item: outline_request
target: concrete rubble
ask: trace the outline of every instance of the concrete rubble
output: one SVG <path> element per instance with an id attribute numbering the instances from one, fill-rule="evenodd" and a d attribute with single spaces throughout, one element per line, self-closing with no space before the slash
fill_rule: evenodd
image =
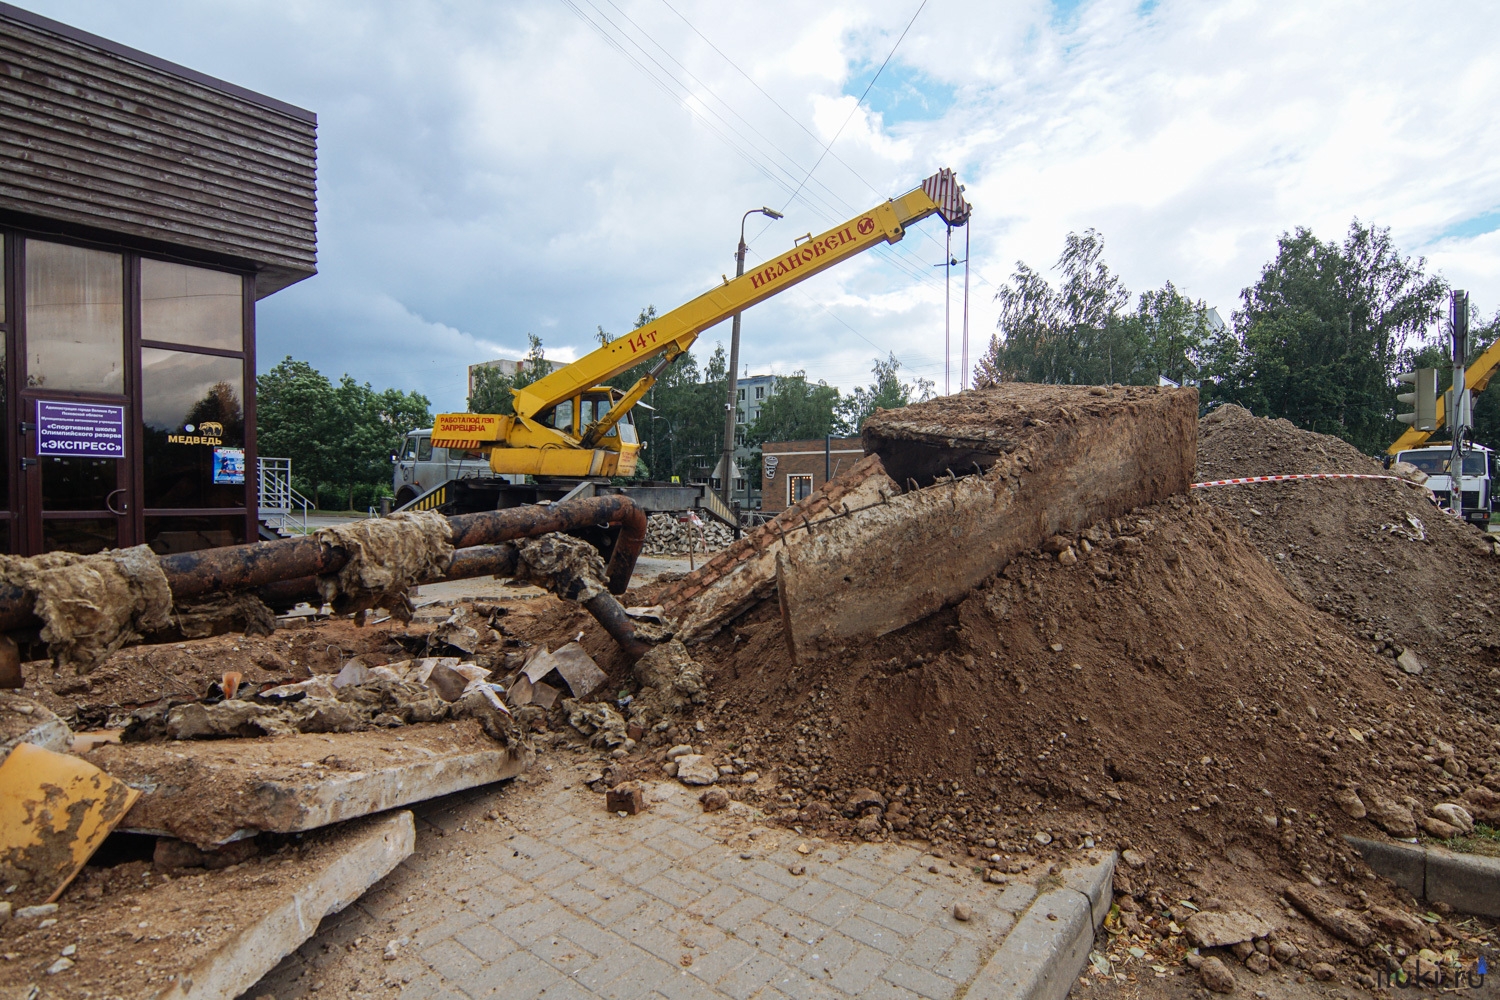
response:
<path id="1" fill-rule="evenodd" d="M 1017 554 L 1132 509 L 1185 491 L 1192 480 L 1196 450 L 1197 392 L 1155 388 L 1089 389 L 1015 384 L 990 392 L 947 397 L 870 417 L 863 433 L 867 457 L 838 479 L 757 530 L 672 586 L 662 600 L 666 614 L 679 619 L 678 635 L 687 642 L 700 641 L 756 601 L 777 593 L 793 657 L 823 646 L 880 636 L 925 617 L 963 596 Z"/>

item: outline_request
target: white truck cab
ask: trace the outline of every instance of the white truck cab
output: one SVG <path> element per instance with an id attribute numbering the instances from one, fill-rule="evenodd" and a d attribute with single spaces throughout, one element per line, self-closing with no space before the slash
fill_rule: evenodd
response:
<path id="1" fill-rule="evenodd" d="M 1481 445 L 1472 445 L 1464 458 L 1460 478 L 1461 509 L 1465 519 L 1483 526 L 1489 525 L 1495 502 L 1493 479 L 1495 471 L 1493 450 Z M 1447 444 L 1398 452 L 1394 460 L 1410 463 L 1429 477 L 1425 484 L 1446 508 L 1452 506 L 1452 479 L 1450 472 L 1451 449 Z"/>
<path id="2" fill-rule="evenodd" d="M 392 486 L 395 497 L 395 506 L 399 507 L 429 490 L 449 480 L 491 475 L 489 465 L 479 449 L 466 450 L 432 447 L 432 429 L 411 430 L 406 436 L 399 451 L 393 457 L 394 468 Z"/>

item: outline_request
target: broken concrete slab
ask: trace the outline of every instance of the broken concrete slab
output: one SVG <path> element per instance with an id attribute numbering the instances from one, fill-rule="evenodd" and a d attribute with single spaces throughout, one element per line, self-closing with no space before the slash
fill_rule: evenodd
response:
<path id="1" fill-rule="evenodd" d="M 674 584 L 662 595 L 661 616 L 676 623 L 675 636 L 685 643 L 696 643 L 713 636 L 720 627 L 776 591 L 777 553 L 806 543 L 810 535 L 809 526 L 881 503 L 901 490 L 886 474 L 877 456 L 867 456 L 824 487 L 738 540 Z"/>
<path id="2" fill-rule="evenodd" d="M 1076 532 L 1097 522 L 1187 490 L 1195 471 L 1197 391 L 1149 387 L 1113 388 L 1009 384 L 993 389 L 969 392 L 874 415 L 863 429 L 866 450 L 876 452 L 895 480 L 920 486 L 859 511 L 812 525 L 803 544 L 777 551 L 777 585 L 787 637 L 794 657 L 810 654 L 819 648 L 882 635 L 930 615 L 990 577 L 1014 557 L 1054 535 Z M 945 462 L 958 450 L 984 473 L 927 482 L 948 468 L 922 459 L 929 449 Z M 987 466 L 973 457 L 983 450 Z"/>
<path id="3" fill-rule="evenodd" d="M 68 753 L 73 737 L 68 726 L 51 711 L 37 701 L 12 691 L 0 690 L 0 761 L 18 744 L 25 743 L 59 753 Z"/>
<path id="4" fill-rule="evenodd" d="M 574 698 L 584 698 L 596 690 L 606 682 L 607 677 L 578 642 L 570 642 L 552 654 L 556 669 L 568 686 Z"/>
<path id="5" fill-rule="evenodd" d="M 348 906 L 411 854 L 415 841 L 412 813 L 403 811 L 308 835 L 297 844 L 226 870 L 178 872 L 172 879 L 120 878 L 112 868 L 89 868 L 60 901 L 56 922 L 49 927 L 11 925 L 6 945 L 13 959 L 0 965 L 0 996 L 26 995 L 30 984 L 45 983 L 45 996 L 59 1000 L 83 1000 L 87 997 L 121 996 L 174 1000 L 238 997 L 314 933 L 323 918 Z M 46 973 L 64 945 L 73 945 L 73 967 L 53 975 Z"/>
<path id="6" fill-rule="evenodd" d="M 524 745 L 502 746 L 486 735 L 478 720 L 467 718 L 454 723 L 420 724 L 401 728 L 399 741 L 389 730 L 168 744 L 139 743 L 100 747 L 90 754 L 90 761 L 144 793 L 119 826 L 124 831 L 171 836 L 207 849 L 258 832 L 292 833 L 311 829 L 514 777 L 530 767 L 535 753 Z"/>

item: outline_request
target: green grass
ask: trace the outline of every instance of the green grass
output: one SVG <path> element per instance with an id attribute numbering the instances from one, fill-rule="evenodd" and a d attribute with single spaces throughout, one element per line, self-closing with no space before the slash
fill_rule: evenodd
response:
<path id="1" fill-rule="evenodd" d="M 1496 857 L 1500 857 L 1500 831 L 1486 824 L 1476 823 L 1472 834 L 1438 842 L 1445 847 L 1456 852 Z"/>

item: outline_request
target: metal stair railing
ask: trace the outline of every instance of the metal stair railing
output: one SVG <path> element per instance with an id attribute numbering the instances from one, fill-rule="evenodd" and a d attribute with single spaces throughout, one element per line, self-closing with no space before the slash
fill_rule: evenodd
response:
<path id="1" fill-rule="evenodd" d="M 291 460 L 287 458 L 275 458 L 259 457 L 257 463 L 258 503 L 260 519 L 281 533 L 289 534 L 295 531 L 304 535 L 308 532 L 307 516 L 313 504 L 292 487 Z"/>

